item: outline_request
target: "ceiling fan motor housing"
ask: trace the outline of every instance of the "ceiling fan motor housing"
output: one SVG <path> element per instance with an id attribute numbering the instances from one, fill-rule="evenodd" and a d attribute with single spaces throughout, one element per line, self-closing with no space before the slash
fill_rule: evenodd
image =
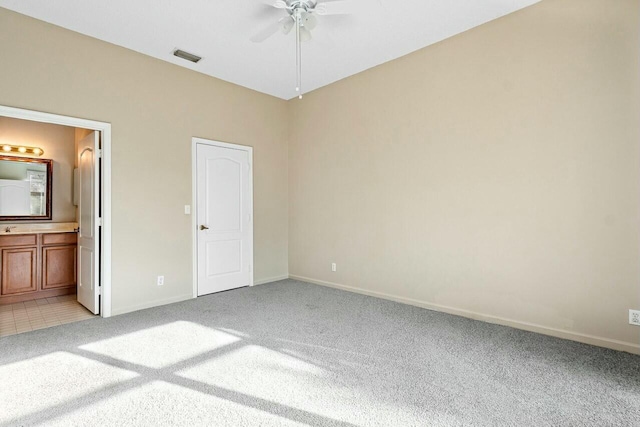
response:
<path id="1" fill-rule="evenodd" d="M 307 12 L 311 11 L 315 8 L 317 4 L 317 0 L 286 0 L 287 5 L 287 9 L 292 16 L 297 10 L 299 10 Z"/>

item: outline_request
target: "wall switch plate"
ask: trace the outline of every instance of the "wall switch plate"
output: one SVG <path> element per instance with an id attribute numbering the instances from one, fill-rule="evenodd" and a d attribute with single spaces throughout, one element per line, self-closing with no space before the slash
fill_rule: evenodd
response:
<path id="1" fill-rule="evenodd" d="M 640 310 L 629 310 L 629 324 L 633 325 L 640 326 Z"/>
<path id="2" fill-rule="evenodd" d="M 191 206 L 189 205 L 185 205 L 184 207 L 184 211 L 185 215 L 190 215 L 191 213 Z"/>
<path id="3" fill-rule="evenodd" d="M 332 263 L 331 266 L 331 268 L 332 272 L 336 272 L 337 270 L 337 265 L 336 263 Z"/>
<path id="4" fill-rule="evenodd" d="M 157 285 L 159 286 L 163 286 L 164 284 L 164 276 L 158 276 L 157 279 Z"/>

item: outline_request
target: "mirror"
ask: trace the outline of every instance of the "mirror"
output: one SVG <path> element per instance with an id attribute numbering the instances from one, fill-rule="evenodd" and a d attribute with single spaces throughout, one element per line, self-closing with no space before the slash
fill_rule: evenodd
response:
<path id="1" fill-rule="evenodd" d="M 50 220 L 52 216 L 51 202 L 52 198 L 52 171 L 53 161 L 49 159 L 26 158 L 0 155 L 0 221 L 15 220 Z"/>

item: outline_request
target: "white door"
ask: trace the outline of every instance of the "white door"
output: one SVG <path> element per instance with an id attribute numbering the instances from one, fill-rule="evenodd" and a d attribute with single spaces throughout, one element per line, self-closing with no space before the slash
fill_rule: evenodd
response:
<path id="1" fill-rule="evenodd" d="M 250 149 L 243 147 L 236 149 L 204 144 L 196 144 L 196 158 L 197 260 L 197 287 L 199 296 L 250 285 L 252 280 L 253 236 L 252 207 L 252 158 Z"/>
<path id="2" fill-rule="evenodd" d="M 99 136 L 98 132 L 93 132 L 78 142 L 78 169 L 79 189 L 78 212 L 79 219 L 78 256 L 77 298 L 80 303 L 96 315 L 99 311 L 99 225 L 98 221 L 99 207 L 99 177 L 98 158 Z"/>

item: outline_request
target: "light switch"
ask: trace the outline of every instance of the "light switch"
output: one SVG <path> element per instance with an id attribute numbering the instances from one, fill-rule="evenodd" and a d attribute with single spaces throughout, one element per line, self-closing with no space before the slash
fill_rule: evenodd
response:
<path id="1" fill-rule="evenodd" d="M 190 215 L 191 213 L 191 206 L 189 205 L 185 205 L 184 207 L 184 211 L 185 215 Z"/>

